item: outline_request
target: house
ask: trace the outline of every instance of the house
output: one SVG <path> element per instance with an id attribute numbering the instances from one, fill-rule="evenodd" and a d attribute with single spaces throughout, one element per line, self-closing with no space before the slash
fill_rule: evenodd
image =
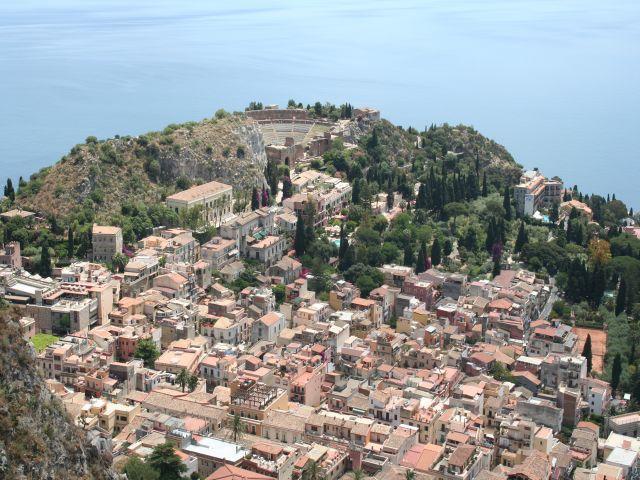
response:
<path id="1" fill-rule="evenodd" d="M 284 314 L 277 312 L 269 312 L 253 322 L 252 329 L 252 341 L 256 342 L 260 340 L 272 341 L 276 341 L 280 333 L 286 326 Z"/>
<path id="2" fill-rule="evenodd" d="M 0 243 L 0 265 L 6 265 L 12 268 L 16 269 L 20 269 L 22 266 L 22 262 L 21 251 L 19 242 L 10 242 L 4 245 Z"/>
<path id="3" fill-rule="evenodd" d="M 270 235 L 254 243 L 250 243 L 247 248 L 247 256 L 249 259 L 256 260 L 268 267 L 272 266 L 282 258 L 285 252 L 286 244 L 286 238 L 279 236 Z"/>
<path id="4" fill-rule="evenodd" d="M 223 465 L 216 470 L 204 480 L 272 480 L 272 477 L 264 475 L 248 470 L 231 465 Z"/>
<path id="5" fill-rule="evenodd" d="M 113 257 L 116 253 L 122 253 L 123 243 L 122 229 L 120 227 L 108 226 L 101 226 L 93 223 L 92 232 L 92 260 L 107 263 L 112 261 Z"/>
<path id="6" fill-rule="evenodd" d="M 300 276 L 302 269 L 302 264 L 293 258 L 288 256 L 284 256 L 267 270 L 267 275 L 278 278 L 279 279 L 278 283 L 285 285 L 291 283 Z"/>

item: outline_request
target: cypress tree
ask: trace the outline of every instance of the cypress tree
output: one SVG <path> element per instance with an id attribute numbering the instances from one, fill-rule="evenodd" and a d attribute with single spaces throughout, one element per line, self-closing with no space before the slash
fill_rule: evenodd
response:
<path id="1" fill-rule="evenodd" d="M 517 253 L 521 251 L 523 246 L 528 243 L 528 237 L 525 226 L 524 221 L 521 221 L 517 237 L 514 248 L 514 251 Z"/>
<path id="2" fill-rule="evenodd" d="M 405 243 L 404 250 L 404 259 L 403 264 L 406 266 L 413 266 L 415 262 L 415 259 L 413 245 L 410 241 L 406 241 Z"/>
<path id="3" fill-rule="evenodd" d="M 620 282 L 616 299 L 615 312 L 616 316 L 620 314 L 625 311 L 626 307 L 627 295 L 627 287 L 626 282 L 623 277 Z"/>
<path id="4" fill-rule="evenodd" d="M 6 185 L 4 189 L 4 195 L 12 201 L 16 200 L 15 199 L 15 193 L 12 181 L 9 177 L 6 182 Z"/>
<path id="5" fill-rule="evenodd" d="M 299 257 L 305 254 L 306 248 L 305 223 L 301 215 L 302 214 L 298 214 L 297 219 L 295 235 L 294 242 L 294 248 L 297 256 Z"/>
<path id="6" fill-rule="evenodd" d="M 340 232 L 340 243 L 339 248 L 338 257 L 341 261 L 343 259 L 349 246 L 348 240 L 347 236 L 344 222 L 341 223 Z"/>
<path id="7" fill-rule="evenodd" d="M 482 189 L 482 197 L 486 197 L 488 196 L 488 192 L 487 181 L 486 172 L 483 172 Z"/>
<path id="8" fill-rule="evenodd" d="M 45 239 L 42 243 L 41 247 L 41 251 L 40 260 L 38 266 L 38 272 L 42 278 L 50 277 L 52 273 L 51 259 L 49 251 L 48 241 Z"/>
<path id="9" fill-rule="evenodd" d="M 71 226 L 68 228 L 67 249 L 67 256 L 71 259 L 74 255 L 75 246 L 74 245 L 74 238 L 73 229 Z"/>
<path id="10" fill-rule="evenodd" d="M 426 250 L 426 246 L 424 242 L 422 242 L 418 254 L 415 270 L 416 273 L 421 273 L 425 271 L 426 269 L 426 262 L 427 264 L 426 256 L 427 258 Z"/>
<path id="11" fill-rule="evenodd" d="M 290 198 L 292 196 L 293 190 L 291 179 L 289 176 L 287 176 L 283 178 L 283 188 L 282 199 Z"/>
<path id="12" fill-rule="evenodd" d="M 591 278 L 591 285 L 590 293 L 591 303 L 594 308 L 599 308 L 606 286 L 606 280 L 605 276 L 604 271 L 600 264 L 596 264 L 592 273 Z"/>
<path id="13" fill-rule="evenodd" d="M 622 371 L 622 364 L 621 357 L 620 353 L 616 353 L 613 362 L 612 367 L 611 380 L 610 384 L 611 384 L 612 391 L 614 395 L 618 388 Z"/>
<path id="14" fill-rule="evenodd" d="M 306 225 L 305 226 L 305 248 L 315 241 L 315 209 L 314 205 L 310 202 L 308 202 L 305 208 Z"/>
<path id="15" fill-rule="evenodd" d="M 350 244 L 345 253 L 344 257 L 340 260 L 339 267 L 342 272 L 347 270 L 355 263 L 356 255 L 355 247 Z"/>
<path id="16" fill-rule="evenodd" d="M 436 237 L 432 245 L 431 252 L 431 265 L 436 266 L 440 264 L 442 260 L 442 254 L 440 244 L 438 237 Z"/>
<path id="17" fill-rule="evenodd" d="M 588 373 L 590 373 L 592 369 L 592 342 L 590 334 L 588 334 L 586 339 L 585 342 L 582 353 L 582 356 L 586 358 L 587 362 L 587 369 Z"/>
<path id="18" fill-rule="evenodd" d="M 252 190 L 251 207 L 252 210 L 256 210 L 256 209 L 260 208 L 260 194 L 257 188 L 255 186 Z"/>
<path id="19" fill-rule="evenodd" d="M 495 278 L 497 276 L 501 273 L 501 269 L 500 258 L 495 258 L 493 262 L 492 276 Z"/>
<path id="20" fill-rule="evenodd" d="M 443 252 L 444 256 L 448 257 L 452 252 L 453 250 L 453 245 L 452 241 L 448 238 L 447 238 L 444 243 Z"/>
<path id="21" fill-rule="evenodd" d="M 360 202 L 361 186 L 361 180 L 360 178 L 356 178 L 353 184 L 352 189 L 352 203 L 357 206 Z"/>
<path id="22" fill-rule="evenodd" d="M 387 192 L 387 198 L 386 200 L 387 210 L 390 211 L 393 209 L 394 203 L 394 193 L 392 189 L 389 189 Z"/>
<path id="23" fill-rule="evenodd" d="M 505 219 L 509 222 L 512 218 L 512 212 L 510 196 L 510 190 L 508 185 L 506 185 L 505 188 L 503 199 L 503 205 L 505 212 Z"/>

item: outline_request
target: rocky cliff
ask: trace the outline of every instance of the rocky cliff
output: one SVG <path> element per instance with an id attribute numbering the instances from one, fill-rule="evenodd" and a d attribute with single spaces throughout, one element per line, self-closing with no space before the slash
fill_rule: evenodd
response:
<path id="1" fill-rule="evenodd" d="M 61 480 L 111 480 L 117 478 L 110 468 L 109 454 L 101 453 L 99 437 L 89 435 L 71 423 L 61 402 L 50 393 L 44 381 L 37 373 L 33 348 L 23 340 L 16 322 L 17 313 L 4 308 L 0 313 L 0 478 L 16 480 Z"/>
<path id="2" fill-rule="evenodd" d="M 81 205 L 88 204 L 97 214 L 98 219 L 108 220 L 109 216 L 119 212 L 123 202 L 159 202 L 181 188 L 175 183 L 182 177 L 192 183 L 216 180 L 231 184 L 238 191 L 247 190 L 264 182 L 263 174 L 266 161 L 263 138 L 258 126 L 241 115 L 223 117 L 169 126 L 160 132 L 153 132 L 135 137 L 118 137 L 102 141 L 89 136 L 84 143 L 76 145 L 58 163 L 33 175 L 28 183 L 20 188 L 16 203 L 23 208 L 60 216 L 68 215 Z"/>

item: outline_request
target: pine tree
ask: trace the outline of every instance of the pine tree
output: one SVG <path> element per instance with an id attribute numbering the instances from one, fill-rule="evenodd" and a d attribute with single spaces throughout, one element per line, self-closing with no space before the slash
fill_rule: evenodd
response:
<path id="1" fill-rule="evenodd" d="M 440 244 L 438 237 L 435 237 L 431 250 L 431 263 L 434 267 L 440 264 L 442 260 L 442 254 Z"/>
<path id="2" fill-rule="evenodd" d="M 294 242 L 294 248 L 297 256 L 299 257 L 303 256 L 306 250 L 305 224 L 301 214 L 298 214 L 297 219 L 295 235 Z"/>
<path id="3" fill-rule="evenodd" d="M 622 371 L 622 361 L 620 353 L 616 353 L 612 364 L 611 383 L 610 381 L 612 391 L 614 395 L 618 388 Z"/>
<path id="4" fill-rule="evenodd" d="M 161 480 L 178 480 L 182 479 L 182 474 L 186 472 L 187 466 L 183 463 L 181 459 L 175 452 L 173 444 L 168 442 L 154 447 L 153 451 L 149 456 L 147 461 L 152 468 L 158 472 Z"/>
<path id="5" fill-rule="evenodd" d="M 586 358 L 587 364 L 587 372 L 590 373 L 592 369 L 592 342 L 590 334 L 588 334 L 586 339 L 585 342 L 582 353 L 582 356 Z"/>
<path id="6" fill-rule="evenodd" d="M 514 250 L 517 254 L 521 251 L 524 245 L 528 243 L 528 237 L 525 226 L 524 221 L 521 221 L 520 225 L 517 238 L 515 243 Z"/>
<path id="7" fill-rule="evenodd" d="M 616 299 L 615 312 L 616 316 L 619 315 L 626 310 L 627 292 L 627 288 L 626 281 L 623 277 L 620 282 Z"/>
<path id="8" fill-rule="evenodd" d="M 486 197 L 488 196 L 488 192 L 487 181 L 486 172 L 483 172 L 482 189 L 482 197 Z"/>
<path id="9" fill-rule="evenodd" d="M 69 258 L 73 258 L 75 249 L 74 242 L 74 236 L 73 229 L 71 226 L 68 228 L 67 247 L 67 255 Z"/>
<path id="10" fill-rule="evenodd" d="M 503 205 L 505 212 L 505 220 L 510 221 L 512 218 L 512 210 L 510 196 L 510 190 L 508 185 L 505 186 L 505 187 L 503 199 Z"/>

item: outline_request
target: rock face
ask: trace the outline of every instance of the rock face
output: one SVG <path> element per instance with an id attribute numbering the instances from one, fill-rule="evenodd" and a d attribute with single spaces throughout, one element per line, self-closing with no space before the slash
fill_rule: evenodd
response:
<path id="1" fill-rule="evenodd" d="M 242 192 L 264 184 L 264 171 L 267 161 L 262 134 L 257 124 L 241 115 L 168 126 L 161 132 L 154 132 L 136 137 L 123 137 L 100 141 L 89 137 L 86 143 L 77 145 L 60 162 L 34 175 L 26 186 L 21 189 L 16 203 L 23 208 L 47 214 L 65 216 L 87 202 L 100 218 L 107 220 L 114 214 L 119 213 L 124 200 L 134 203 L 143 202 L 150 204 L 162 202 L 164 198 L 177 190 L 176 179 L 184 177 L 193 183 L 215 180 L 232 185 L 236 191 Z"/>
<path id="2" fill-rule="evenodd" d="M 72 480 L 111 480 L 118 477 L 111 471 L 109 454 L 100 453 L 94 445 L 100 445 L 93 434 L 89 439 L 88 434 L 71 423 L 61 402 L 50 393 L 43 379 L 37 374 L 33 348 L 21 338 L 20 332 L 11 311 L 5 310 L 0 312 L 0 477 L 13 480 L 32 479 L 55 480 L 59 479 Z"/>

